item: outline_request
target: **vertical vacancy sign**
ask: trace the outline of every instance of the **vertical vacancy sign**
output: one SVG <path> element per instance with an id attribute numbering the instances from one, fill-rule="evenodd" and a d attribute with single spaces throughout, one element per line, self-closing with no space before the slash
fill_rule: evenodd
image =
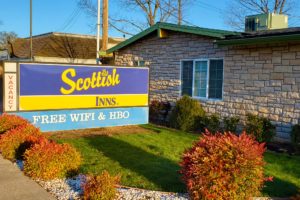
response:
<path id="1" fill-rule="evenodd" d="M 19 88 L 16 93 L 15 107 L 7 107 L 5 102 L 5 112 L 17 111 L 12 112 L 29 120 L 44 131 L 66 130 L 88 128 L 142 124 L 148 123 L 148 92 L 149 72 L 148 68 L 101 66 L 85 66 L 71 65 L 49 64 L 25 63 L 19 63 L 15 74 L 17 82 L 16 87 L 9 86 L 7 82 L 11 77 L 11 73 L 5 72 L 5 90 L 10 88 Z"/>
<path id="2" fill-rule="evenodd" d="M 5 63 L 4 66 L 4 105 L 3 107 L 5 111 L 9 112 L 13 111 L 17 111 L 17 64 L 15 63 Z"/>

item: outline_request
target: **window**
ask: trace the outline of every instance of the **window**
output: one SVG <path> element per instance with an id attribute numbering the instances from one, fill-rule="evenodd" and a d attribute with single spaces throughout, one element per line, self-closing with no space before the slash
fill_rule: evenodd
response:
<path id="1" fill-rule="evenodd" d="M 141 60 L 136 60 L 138 61 L 134 61 L 133 65 L 136 66 L 140 67 L 144 67 L 145 65 L 145 61 Z"/>
<path id="2" fill-rule="evenodd" d="M 181 87 L 182 95 L 186 95 L 191 96 L 197 98 L 222 99 L 223 87 L 223 60 L 219 59 L 211 59 L 207 60 L 188 60 L 182 61 L 181 66 L 181 83 L 182 81 Z"/>
<path id="3" fill-rule="evenodd" d="M 192 96 L 192 94 L 193 86 L 192 88 L 193 82 L 193 61 L 184 61 L 182 64 L 182 75 L 181 79 L 182 83 L 182 95 L 185 95 Z"/>

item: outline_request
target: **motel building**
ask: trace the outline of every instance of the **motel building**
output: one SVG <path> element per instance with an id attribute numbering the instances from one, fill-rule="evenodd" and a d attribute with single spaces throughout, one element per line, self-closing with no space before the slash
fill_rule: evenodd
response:
<path id="1" fill-rule="evenodd" d="M 204 28 L 166 23 L 158 23 L 124 41 L 110 39 L 112 44 L 106 53 L 114 56 L 107 60 L 109 65 L 97 66 L 90 63 L 88 56 L 84 59 L 83 50 L 79 47 L 84 43 L 83 36 L 66 35 L 55 33 L 36 36 L 33 41 L 43 41 L 47 38 L 48 43 L 62 51 L 50 50 L 51 46 L 44 45 L 45 49 L 41 48 L 36 55 L 33 64 L 22 58 L 22 48 L 21 41 L 16 42 L 11 50 L 15 58 L 2 63 L 1 71 L 3 79 L 3 93 L 2 111 L 19 115 L 28 119 L 39 126 L 42 130 L 63 129 L 90 128 L 94 127 L 124 125 L 143 124 L 148 122 L 148 102 L 154 100 L 173 104 L 185 94 L 199 101 L 207 113 L 212 114 L 216 113 L 223 117 L 239 116 L 244 123 L 247 113 L 263 116 L 271 120 L 276 127 L 276 139 L 285 141 L 289 141 L 292 126 L 299 123 L 300 113 L 300 28 L 288 28 L 288 19 L 286 15 L 267 14 L 246 17 L 245 32 L 238 32 Z M 66 41 L 72 41 L 82 57 L 71 60 L 63 57 L 68 57 L 58 43 Z M 254 22 L 258 20 L 264 22 L 256 26 Z M 53 54 L 58 53 L 64 55 L 58 59 L 59 54 Z M 89 42 L 96 39 L 89 38 Z M 50 51 L 52 55 L 45 55 Z"/>

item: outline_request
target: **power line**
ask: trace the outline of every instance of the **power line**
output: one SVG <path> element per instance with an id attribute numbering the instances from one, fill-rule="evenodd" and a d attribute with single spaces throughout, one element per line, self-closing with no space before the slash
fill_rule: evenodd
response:
<path id="1" fill-rule="evenodd" d="M 76 22 L 81 13 L 81 9 L 79 8 L 75 8 L 71 14 L 62 25 L 62 26 L 59 27 L 61 28 L 57 28 L 56 31 L 62 31 L 67 30 L 73 26 Z"/>
<path id="2" fill-rule="evenodd" d="M 226 11 L 213 5 L 207 3 L 199 0 L 199 2 L 197 2 L 197 5 L 203 8 L 210 9 L 212 11 L 216 12 L 220 14 L 222 14 L 226 13 Z"/>

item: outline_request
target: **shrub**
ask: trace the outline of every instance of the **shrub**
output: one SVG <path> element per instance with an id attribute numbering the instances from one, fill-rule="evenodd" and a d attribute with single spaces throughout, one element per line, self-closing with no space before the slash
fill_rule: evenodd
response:
<path id="1" fill-rule="evenodd" d="M 56 178 L 60 178 L 72 175 L 77 172 L 81 162 L 81 158 L 79 153 L 73 147 L 68 144 L 58 144 L 52 141 L 43 140 L 45 141 L 40 142 L 25 152 L 24 161 L 25 159 L 24 166 L 24 173 L 31 177 L 36 178 L 47 180 Z"/>
<path id="2" fill-rule="evenodd" d="M 274 124 L 273 126 L 269 119 L 251 114 L 247 114 L 247 116 L 245 130 L 248 134 L 250 134 L 254 136 L 258 142 L 269 142 L 273 139 L 274 135 L 275 137 L 276 131 Z"/>
<path id="3" fill-rule="evenodd" d="M 149 117 L 151 122 L 157 123 L 161 122 L 165 122 L 171 107 L 171 106 L 169 102 L 163 102 L 155 100 L 152 100 L 149 107 Z"/>
<path id="4" fill-rule="evenodd" d="M 196 131 L 205 132 L 206 128 L 209 132 L 213 133 L 217 133 L 216 132 L 220 131 L 220 117 L 218 115 L 214 114 L 213 114 L 209 116 L 206 115 L 202 116 L 196 118 L 195 129 Z"/>
<path id="5" fill-rule="evenodd" d="M 9 130 L 10 130 L 19 126 L 24 125 L 30 122 L 27 121 L 27 120 L 15 115 L 13 115 L 5 114 L 5 113 L 0 116 L 0 134 L 2 134 Z"/>
<path id="6" fill-rule="evenodd" d="M 83 185 L 84 195 L 84 199 L 87 200 L 112 200 L 116 199 L 117 195 L 117 191 L 115 187 L 119 182 L 119 177 L 112 177 L 107 171 L 103 171 L 101 175 L 97 176 L 90 176 L 87 178 L 87 182 Z"/>
<path id="7" fill-rule="evenodd" d="M 297 194 L 289 199 L 294 200 L 300 200 L 300 188 L 298 193 L 299 194 Z"/>
<path id="8" fill-rule="evenodd" d="M 7 159 L 11 160 L 18 159 L 22 159 L 22 157 L 26 149 L 31 147 L 33 143 L 34 144 L 38 137 L 41 137 L 41 133 L 39 129 L 34 126 L 30 124 L 26 124 L 17 127 L 6 132 L 5 134 L 1 135 L 0 142 L 0 151 L 2 152 L 2 156 Z"/>
<path id="9" fill-rule="evenodd" d="M 298 123 L 296 126 L 295 124 L 292 128 L 291 135 L 291 141 L 294 148 L 297 153 L 300 153 L 300 126 Z"/>
<path id="10" fill-rule="evenodd" d="M 206 117 L 206 129 L 208 129 L 208 131 L 212 133 L 216 133 L 216 132 L 220 131 L 220 117 L 218 115 L 214 114 L 211 115 Z"/>
<path id="11" fill-rule="evenodd" d="M 190 131 L 195 129 L 195 125 L 196 121 L 197 118 L 205 115 L 205 112 L 198 101 L 187 96 L 183 96 L 180 100 L 177 101 L 175 106 L 171 114 L 170 121 L 170 126 L 185 131 Z"/>
<path id="12" fill-rule="evenodd" d="M 264 182 L 263 169 L 264 163 L 263 158 L 263 154 L 265 150 L 264 144 L 261 144 L 255 141 L 253 137 L 243 133 L 239 136 L 231 133 L 217 134 L 213 134 L 206 132 L 200 140 L 190 149 L 185 152 L 180 164 L 182 168 L 180 172 L 183 174 L 183 179 L 187 186 L 187 188 L 191 197 L 196 200 L 201 199 L 248 199 L 249 197 L 258 196 L 262 187 Z"/>
<path id="13" fill-rule="evenodd" d="M 239 117 L 224 117 L 223 121 L 224 125 L 224 131 L 227 132 L 232 132 L 232 133 L 236 132 L 237 126 L 240 120 Z"/>

